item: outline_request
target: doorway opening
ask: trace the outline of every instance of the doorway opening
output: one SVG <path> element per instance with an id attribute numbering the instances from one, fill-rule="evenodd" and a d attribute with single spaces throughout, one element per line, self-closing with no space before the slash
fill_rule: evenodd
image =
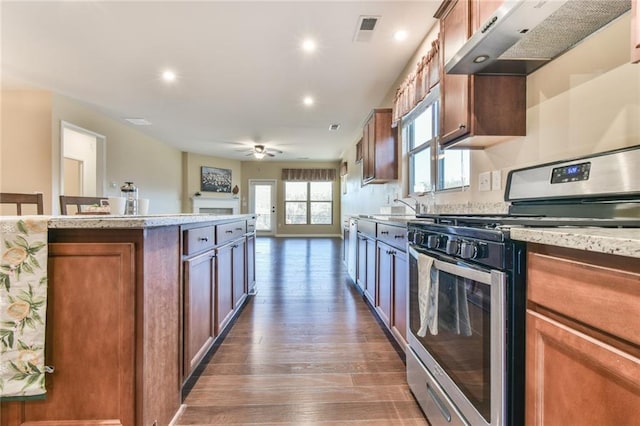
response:
<path id="1" fill-rule="evenodd" d="M 105 170 L 106 166 L 105 151 L 106 137 L 62 120 L 61 125 L 61 146 L 60 153 L 61 157 L 60 166 L 60 194 L 70 196 L 105 196 Z"/>
<path id="2" fill-rule="evenodd" d="M 256 214 L 256 230 L 258 235 L 275 235 L 277 217 L 276 214 L 276 180 L 249 180 L 249 212 Z"/>

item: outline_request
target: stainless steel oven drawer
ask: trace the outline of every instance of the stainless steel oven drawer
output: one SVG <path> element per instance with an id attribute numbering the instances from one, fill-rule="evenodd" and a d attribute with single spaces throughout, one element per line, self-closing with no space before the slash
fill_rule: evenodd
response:
<path id="1" fill-rule="evenodd" d="M 408 348 L 406 355 L 407 377 L 407 381 L 411 390 L 426 416 L 432 426 L 444 426 L 469 425 L 463 418 L 451 401 L 434 378 L 422 364 L 412 350 Z"/>

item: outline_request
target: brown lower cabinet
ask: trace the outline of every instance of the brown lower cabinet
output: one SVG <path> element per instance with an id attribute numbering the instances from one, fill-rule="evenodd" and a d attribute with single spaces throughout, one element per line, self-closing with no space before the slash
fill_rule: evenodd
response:
<path id="1" fill-rule="evenodd" d="M 22 402 L 2 403 L 0 414 L 2 426 L 126 425 L 167 425 L 180 407 L 179 356 L 180 335 L 179 312 L 179 231 L 177 225 L 150 229 L 53 229 L 49 231 L 48 298 L 45 364 L 56 369 L 46 377 L 47 399 Z"/>
<path id="2" fill-rule="evenodd" d="M 358 237 L 357 242 L 357 266 L 356 283 L 383 323 L 391 333 L 404 351 L 406 345 L 407 309 L 407 293 L 408 289 L 407 270 L 407 226 L 393 222 L 359 219 L 357 225 Z"/>
<path id="3" fill-rule="evenodd" d="M 636 259 L 531 244 L 528 250 L 528 269 L 527 276 L 528 298 L 526 343 L 526 425 L 594 425 L 605 426 L 636 425 L 640 416 L 640 265 Z"/>
<path id="4" fill-rule="evenodd" d="M 169 425 L 181 406 L 181 387 L 246 298 L 245 256 L 256 255 L 245 251 L 246 219 L 231 222 L 117 229 L 86 228 L 49 230 L 48 288 L 45 364 L 56 369 L 46 376 L 46 399 L 20 402 L 2 402 L 0 409 L 0 426 L 117 426 L 162 426 Z"/>
<path id="5" fill-rule="evenodd" d="M 183 260 L 183 306 L 184 330 L 182 383 L 186 382 L 211 348 L 216 338 L 222 334 L 247 297 L 247 249 L 244 223 L 232 223 L 216 226 L 203 226 L 185 228 L 183 241 L 193 241 L 192 235 L 197 235 L 202 244 L 191 246 L 197 248 L 195 252 L 186 251 Z M 250 247 L 254 252 L 248 256 L 255 256 L 255 243 Z"/>
<path id="6" fill-rule="evenodd" d="M 407 277 L 406 273 L 407 261 L 405 252 L 379 241 L 377 242 L 378 278 L 378 301 L 376 305 L 376 309 L 383 322 L 387 325 L 397 341 L 403 345 L 406 343 L 406 329 Z"/>
<path id="7" fill-rule="evenodd" d="M 184 371 L 188 374 L 194 370 L 204 357 L 212 345 L 216 335 L 216 303 L 215 290 L 216 250 L 210 250 L 202 254 L 184 261 L 184 288 L 183 292 L 184 302 Z"/>

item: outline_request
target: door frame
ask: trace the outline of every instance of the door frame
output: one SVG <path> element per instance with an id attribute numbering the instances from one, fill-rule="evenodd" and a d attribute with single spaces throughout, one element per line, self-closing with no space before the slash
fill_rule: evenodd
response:
<path id="1" fill-rule="evenodd" d="M 270 185 L 272 189 L 271 199 L 272 203 L 271 222 L 272 226 L 270 231 L 259 230 L 255 231 L 258 236 L 274 236 L 276 232 L 277 224 L 277 179 L 248 179 L 249 188 L 248 211 L 255 214 L 255 185 Z"/>

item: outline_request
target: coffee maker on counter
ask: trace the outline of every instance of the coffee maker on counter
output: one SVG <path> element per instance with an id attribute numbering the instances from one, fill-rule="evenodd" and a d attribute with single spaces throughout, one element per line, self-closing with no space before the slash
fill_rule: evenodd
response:
<path id="1" fill-rule="evenodd" d="M 125 198 L 125 215 L 137 215 L 138 211 L 138 188 L 131 182 L 125 182 L 125 185 L 121 186 L 121 196 Z"/>

